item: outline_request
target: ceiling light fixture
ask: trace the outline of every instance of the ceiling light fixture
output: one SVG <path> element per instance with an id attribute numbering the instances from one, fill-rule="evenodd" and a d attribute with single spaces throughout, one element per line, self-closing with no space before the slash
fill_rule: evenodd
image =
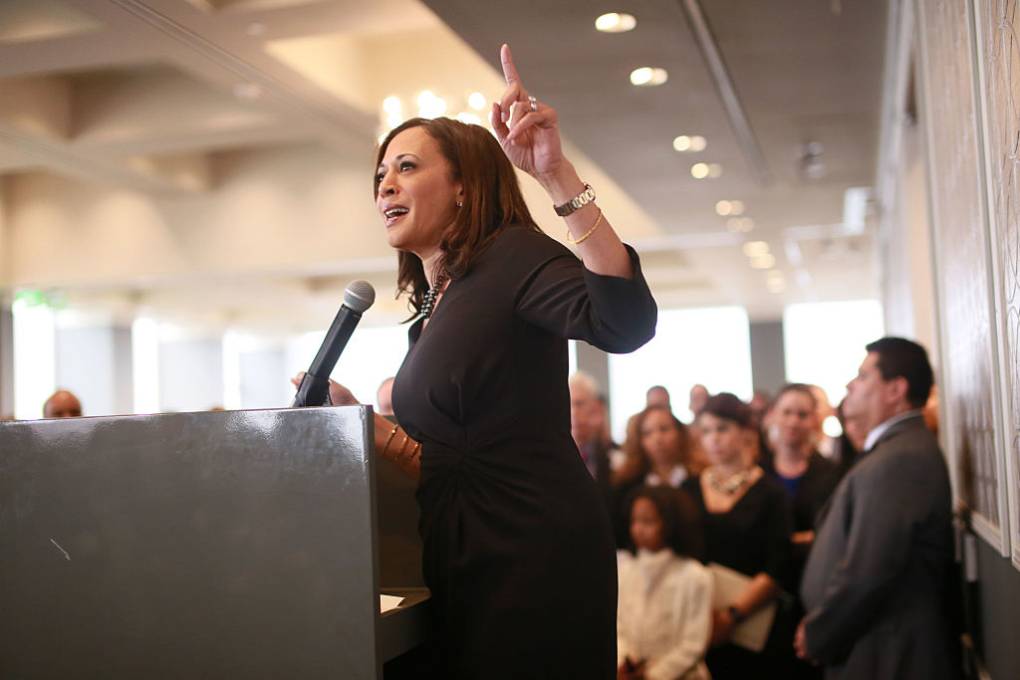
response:
<path id="1" fill-rule="evenodd" d="M 430 119 L 442 116 L 446 113 L 447 107 L 446 101 L 437 96 L 429 90 L 424 90 L 418 96 L 417 100 L 419 116 Z"/>
<path id="2" fill-rule="evenodd" d="M 471 112 L 460 112 L 455 117 L 455 119 L 463 123 L 477 125 L 481 126 L 483 123 L 482 119 L 476 114 Z"/>
<path id="3" fill-rule="evenodd" d="M 776 261 L 774 256 L 770 253 L 765 253 L 765 254 L 751 258 L 750 264 L 753 269 L 770 269 L 775 265 Z"/>
<path id="4" fill-rule="evenodd" d="M 709 173 L 709 177 L 713 178 L 717 178 L 721 176 L 723 172 L 723 169 L 721 165 L 717 163 L 712 163 L 708 165 Z"/>
<path id="5" fill-rule="evenodd" d="M 718 215 L 723 216 L 738 216 L 744 213 L 744 205 L 742 201 L 736 200 L 721 200 L 716 203 L 715 209 Z"/>
<path id="6" fill-rule="evenodd" d="M 477 111 L 481 111 L 486 108 L 487 101 L 484 95 L 479 92 L 472 92 L 468 98 L 468 105 L 473 109 Z"/>
<path id="7" fill-rule="evenodd" d="M 691 166 L 690 171 L 691 175 L 696 179 L 705 179 L 709 174 L 709 166 L 705 163 L 697 163 Z"/>
<path id="8" fill-rule="evenodd" d="M 824 151 L 824 147 L 822 143 L 815 141 L 810 141 L 803 146 L 799 160 L 800 170 L 805 177 L 810 180 L 817 180 L 823 178 L 827 173 L 827 167 L 823 157 Z"/>
<path id="9" fill-rule="evenodd" d="M 727 228 L 730 232 L 741 233 L 746 233 L 752 231 L 754 228 L 754 221 L 748 217 L 730 217 L 726 223 Z"/>
<path id="10" fill-rule="evenodd" d="M 679 135 L 673 141 L 673 147 L 677 152 L 692 153 L 703 151 L 707 145 L 705 138 L 699 135 L 690 136 L 686 135 Z"/>
<path id="11" fill-rule="evenodd" d="M 632 71 L 630 75 L 630 81 L 633 85 L 643 87 L 650 87 L 664 84 L 668 79 L 668 74 L 665 69 L 657 67 L 641 67 Z"/>
<path id="12" fill-rule="evenodd" d="M 751 241 L 744 243 L 742 248 L 743 252 L 747 257 L 752 258 L 758 257 L 769 254 L 769 246 L 767 242 L 763 241 Z"/>
<path id="13" fill-rule="evenodd" d="M 636 18 L 629 13 L 605 13 L 596 18 L 595 23 L 596 29 L 601 32 L 612 33 L 620 33 L 632 30 L 636 27 Z"/>

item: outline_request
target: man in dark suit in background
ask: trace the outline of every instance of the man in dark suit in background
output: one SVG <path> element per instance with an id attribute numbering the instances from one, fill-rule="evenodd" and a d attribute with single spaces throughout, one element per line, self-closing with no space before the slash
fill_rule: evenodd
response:
<path id="1" fill-rule="evenodd" d="M 861 418 L 868 430 L 863 457 L 840 483 L 819 526 L 802 582 L 801 593 L 807 614 L 798 629 L 795 644 L 799 655 L 824 664 L 827 678 L 882 680 L 941 680 L 961 677 L 957 640 L 953 640 L 949 601 L 953 550 L 951 520 L 951 489 L 946 464 L 934 435 L 925 425 L 921 411 L 933 385 L 933 374 L 924 348 L 909 340 L 886 337 L 872 343 L 856 377 L 850 382 L 844 407 L 847 417 Z"/>

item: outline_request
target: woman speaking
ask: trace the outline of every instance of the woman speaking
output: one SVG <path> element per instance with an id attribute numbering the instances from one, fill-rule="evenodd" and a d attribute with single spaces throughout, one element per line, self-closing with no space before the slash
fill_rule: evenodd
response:
<path id="1" fill-rule="evenodd" d="M 398 285 L 419 317 L 409 329 L 410 347 L 392 389 L 397 426 L 376 417 L 376 449 L 417 476 L 425 579 L 431 591 L 436 630 L 435 675 L 448 678 L 615 678 L 616 572 L 613 534 L 604 504 L 570 436 L 567 338 L 581 339 L 610 352 L 631 352 L 653 337 L 657 312 L 633 250 L 624 246 L 562 150 L 555 110 L 529 95 L 515 69 L 509 47 L 502 46 L 501 57 L 507 88 L 492 110 L 493 131 L 444 118 L 408 120 L 387 135 L 378 152 L 373 188 L 389 244 L 399 252 Z M 582 260 L 540 231 L 525 205 L 513 165 L 533 176 L 546 190 Z"/>

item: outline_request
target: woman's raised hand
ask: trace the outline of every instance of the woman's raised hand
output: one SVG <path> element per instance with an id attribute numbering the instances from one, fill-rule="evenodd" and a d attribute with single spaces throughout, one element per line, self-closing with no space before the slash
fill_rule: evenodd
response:
<path id="1" fill-rule="evenodd" d="M 504 44 L 501 49 L 501 62 L 507 86 L 499 101 L 493 103 L 491 115 L 493 129 L 503 150 L 514 165 L 542 182 L 544 178 L 553 176 L 560 168 L 564 161 L 561 145 L 556 111 L 551 107 L 529 97 L 514 64 L 509 46 Z"/>

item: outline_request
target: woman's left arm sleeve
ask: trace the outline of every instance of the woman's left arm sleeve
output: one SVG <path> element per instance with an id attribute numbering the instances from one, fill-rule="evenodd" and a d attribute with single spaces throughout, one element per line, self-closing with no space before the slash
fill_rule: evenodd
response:
<path id="1" fill-rule="evenodd" d="M 518 291 L 516 302 L 517 313 L 525 320 L 561 337 L 582 340 L 608 352 L 619 353 L 634 351 L 653 337 L 657 318 L 657 307 L 641 271 L 638 255 L 630 246 L 625 246 L 632 264 L 632 274 L 630 278 L 599 275 L 587 270 L 578 259 L 564 248 L 560 255 L 547 260 L 528 274 Z"/>

